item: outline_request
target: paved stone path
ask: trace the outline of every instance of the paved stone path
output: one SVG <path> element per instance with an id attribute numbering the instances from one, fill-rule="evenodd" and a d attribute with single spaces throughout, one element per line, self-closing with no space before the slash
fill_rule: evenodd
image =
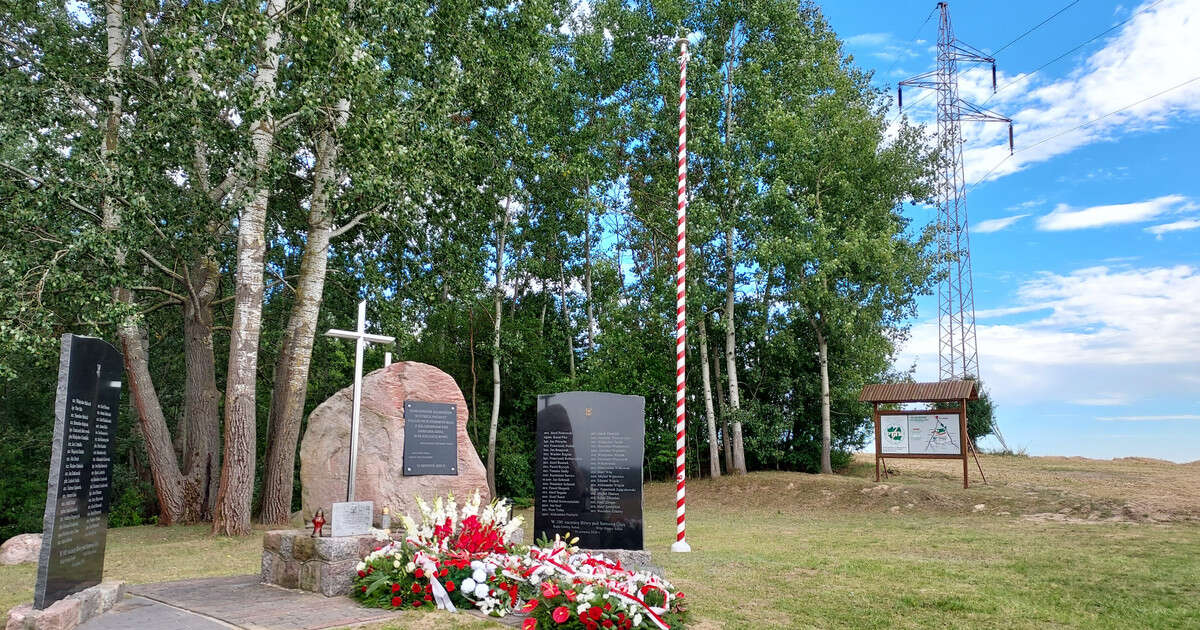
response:
<path id="1" fill-rule="evenodd" d="M 350 627 L 402 618 L 405 613 L 363 607 L 349 597 L 330 597 L 303 591 L 286 589 L 260 583 L 258 575 L 200 579 L 129 586 L 130 596 L 109 611 L 80 626 L 80 630 L 315 630 Z M 512 616 L 498 621 L 505 626 L 519 627 L 520 620 Z M 476 611 L 463 611 L 483 619 Z"/>

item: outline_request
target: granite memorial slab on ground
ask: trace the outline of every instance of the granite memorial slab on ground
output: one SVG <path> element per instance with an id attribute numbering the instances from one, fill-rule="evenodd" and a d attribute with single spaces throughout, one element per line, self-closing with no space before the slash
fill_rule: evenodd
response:
<path id="1" fill-rule="evenodd" d="M 112 476 L 112 447 L 115 436 L 123 375 L 122 356 L 113 346 L 100 339 L 67 334 L 62 337 L 58 385 L 55 406 L 55 422 L 42 541 L 33 607 L 40 610 L 71 594 L 99 584 L 102 577 Z"/>
<path id="2" fill-rule="evenodd" d="M 587 549 L 643 549 L 642 465 L 644 448 L 644 401 L 643 397 L 595 392 L 569 392 L 538 397 L 537 454 L 534 531 L 536 536 L 570 533 L 580 538 L 579 546 Z"/>

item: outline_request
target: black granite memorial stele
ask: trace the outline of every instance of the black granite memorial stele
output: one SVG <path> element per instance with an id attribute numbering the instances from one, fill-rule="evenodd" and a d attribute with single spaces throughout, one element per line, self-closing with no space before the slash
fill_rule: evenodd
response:
<path id="1" fill-rule="evenodd" d="M 41 610 L 68 595 L 100 583 L 103 569 L 108 514 L 111 494 L 112 448 L 115 437 L 123 374 L 122 355 L 111 345 L 100 339 L 67 334 L 62 337 L 59 376 L 55 406 L 55 423 L 43 533 L 36 585 L 34 607 Z"/>
<path id="2" fill-rule="evenodd" d="M 569 533 L 580 538 L 579 547 L 592 549 L 622 549 L 641 550 L 643 546 L 643 509 L 644 397 L 593 392 L 570 392 L 538 396 L 537 455 L 534 532 L 537 537 Z"/>
<path id="3" fill-rule="evenodd" d="M 404 406 L 403 472 L 405 476 L 426 475 L 458 475 L 457 426 L 457 408 L 456 404 L 406 400 Z"/>

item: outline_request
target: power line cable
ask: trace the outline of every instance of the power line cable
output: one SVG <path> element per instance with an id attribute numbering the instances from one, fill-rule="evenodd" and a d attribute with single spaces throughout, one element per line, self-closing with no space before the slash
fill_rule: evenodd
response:
<path id="1" fill-rule="evenodd" d="M 981 105 L 986 105 L 995 95 L 1016 84 L 1025 81 L 1047 67 L 1059 61 L 1116 29 L 1124 25 L 1163 2 L 1165 0 L 1157 0 L 1123 20 L 1043 64 L 1031 72 L 1004 84 L 994 91 Z"/>
<path id="2" fill-rule="evenodd" d="M 1074 0 L 1036 25 L 1030 28 L 992 53 L 992 57 L 998 54 L 1033 32 L 1073 6 L 1077 4 L 1081 0 Z"/>
<path id="3" fill-rule="evenodd" d="M 1017 153 L 1028 151 L 1049 141 L 1070 133 L 1087 127 L 1116 114 L 1150 101 L 1200 80 L 1200 74 L 1187 80 L 1130 104 L 1104 114 L 1096 118 L 1087 121 L 1069 129 L 1064 130 L 1042 139 L 1007 156 L 990 169 L 965 191 L 969 192 L 981 183 L 1001 165 Z"/>

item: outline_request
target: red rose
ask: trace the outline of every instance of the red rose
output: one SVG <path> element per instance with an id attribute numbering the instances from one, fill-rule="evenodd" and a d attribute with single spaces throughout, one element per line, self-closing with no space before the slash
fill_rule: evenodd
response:
<path id="1" fill-rule="evenodd" d="M 433 598 L 431 594 L 427 594 L 423 596 L 424 601 L 432 601 Z"/>
<path id="2" fill-rule="evenodd" d="M 611 611 L 611 603 L 606 602 L 603 606 L 604 611 L 607 612 Z"/>
<path id="3" fill-rule="evenodd" d="M 414 577 L 418 579 L 420 579 L 424 578 L 424 572 L 422 569 L 418 568 L 414 571 Z"/>
<path id="4" fill-rule="evenodd" d="M 680 591 L 675 594 L 675 597 L 679 599 L 684 599 L 685 597 L 684 593 Z"/>
<path id="5" fill-rule="evenodd" d="M 536 630 L 538 623 L 536 619 L 528 618 L 524 620 L 522 626 L 522 630 Z"/>
<path id="6" fill-rule="evenodd" d="M 601 625 L 605 628 L 612 628 L 614 624 L 612 620 L 610 619 L 606 619 L 601 622 Z"/>
<path id="7" fill-rule="evenodd" d="M 402 604 L 402 599 L 399 597 L 395 597 L 391 598 L 391 606 L 394 607 L 400 607 Z"/>
<path id="8" fill-rule="evenodd" d="M 599 621 L 603 614 L 602 608 L 593 606 L 587 609 L 587 612 L 590 618 L 594 621 Z"/>
<path id="9" fill-rule="evenodd" d="M 393 583 L 391 587 L 391 592 L 393 593 L 397 593 L 400 589 L 401 588 L 399 583 Z"/>
<path id="10" fill-rule="evenodd" d="M 438 573 L 439 577 L 444 577 L 449 574 L 448 573 L 448 569 L 443 568 Z"/>
<path id="11" fill-rule="evenodd" d="M 412 602 L 412 606 L 415 607 L 420 607 L 423 603 L 424 602 L 420 600 L 416 600 Z"/>
<path id="12" fill-rule="evenodd" d="M 552 617 L 555 622 L 561 624 L 566 622 L 570 616 L 569 610 L 564 606 L 558 606 L 552 613 Z"/>
<path id="13" fill-rule="evenodd" d="M 413 583 L 411 590 L 412 593 L 416 594 L 420 593 L 422 589 L 421 588 L 417 583 Z"/>
<path id="14" fill-rule="evenodd" d="M 362 586 L 361 587 L 361 591 L 365 593 L 367 589 L 368 588 L 364 585 Z"/>
<path id="15" fill-rule="evenodd" d="M 521 612 L 525 613 L 529 613 L 536 609 L 539 604 L 539 599 L 529 599 L 521 609 Z"/>
<path id="16" fill-rule="evenodd" d="M 357 573 L 360 578 L 366 576 L 366 573 L 363 571 L 358 571 Z"/>
<path id="17" fill-rule="evenodd" d="M 444 586 L 447 592 L 452 592 L 456 590 L 456 584 L 452 581 L 447 581 Z"/>
<path id="18" fill-rule="evenodd" d="M 597 630 L 598 626 L 595 622 L 589 619 L 583 619 L 586 630 Z"/>

